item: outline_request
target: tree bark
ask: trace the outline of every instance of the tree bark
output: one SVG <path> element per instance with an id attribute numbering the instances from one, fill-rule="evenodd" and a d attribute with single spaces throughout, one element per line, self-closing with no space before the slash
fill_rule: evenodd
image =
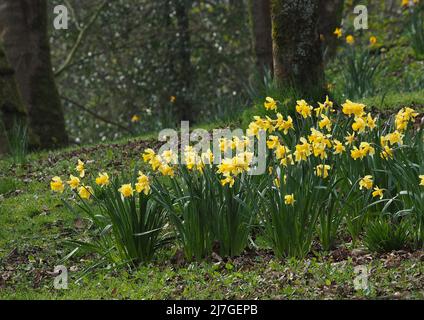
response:
<path id="1" fill-rule="evenodd" d="M 274 76 L 277 83 L 282 87 L 294 89 L 297 94 L 309 99 L 321 99 L 324 94 L 324 77 L 323 58 L 320 40 L 318 30 L 318 23 L 319 19 L 318 10 L 318 4 L 319 0 L 271 0 L 272 32 L 273 41 L 274 71 Z"/>
<path id="2" fill-rule="evenodd" d="M 14 71 L 11 67 L 6 57 L 2 44 L 0 42 L 0 154 L 5 154 L 8 150 L 8 136 L 12 135 L 13 126 L 16 124 L 27 126 L 28 122 L 28 114 L 18 90 L 14 75 Z M 34 147 L 37 143 L 34 135 L 29 132 L 30 146 Z"/>
<path id="3" fill-rule="evenodd" d="M 186 120 L 190 121 L 194 119 L 193 115 L 192 104 L 190 97 L 190 93 L 191 87 L 193 70 L 191 62 L 191 37 L 189 27 L 189 17 L 188 13 L 191 0 L 174 0 L 178 34 L 177 45 L 178 49 L 178 64 L 177 62 L 178 69 L 177 73 L 178 81 L 177 81 L 180 87 L 179 92 L 179 96 L 177 96 L 176 104 L 178 111 L 179 120 Z"/>
<path id="4" fill-rule="evenodd" d="M 257 67 L 262 77 L 267 69 L 273 74 L 273 63 L 272 40 L 272 30 L 271 13 L 270 0 L 250 0 L 250 11 L 253 34 L 253 45 L 256 58 Z"/>
<path id="5" fill-rule="evenodd" d="M 341 25 L 341 21 L 343 16 L 344 0 L 319 0 L 319 33 L 324 37 L 323 41 L 324 51 L 324 55 L 325 61 L 329 61 L 335 56 L 337 48 L 338 39 L 334 34 L 334 30 Z"/>
<path id="6" fill-rule="evenodd" d="M 15 72 L 17 84 L 24 102 L 28 109 L 31 129 L 39 137 L 42 148 L 51 148 L 63 146 L 68 143 L 68 137 L 65 128 L 65 122 L 61 102 L 55 82 L 52 69 L 48 34 L 47 29 L 47 5 L 46 0 L 0 0 L 0 33 L 3 37 L 6 54 Z"/>

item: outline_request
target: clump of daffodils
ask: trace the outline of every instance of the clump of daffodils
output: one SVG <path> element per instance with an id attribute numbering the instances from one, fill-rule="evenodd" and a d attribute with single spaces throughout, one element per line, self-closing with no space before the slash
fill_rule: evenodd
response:
<path id="1" fill-rule="evenodd" d="M 256 139 L 262 139 L 261 132 L 265 133 L 266 139 L 265 143 L 276 164 L 283 168 L 305 164 L 314 161 L 314 166 L 310 169 L 316 177 L 326 180 L 337 171 L 336 159 L 349 159 L 355 163 L 379 156 L 384 162 L 395 159 L 397 149 L 403 146 L 406 132 L 416 120 L 418 112 L 408 107 L 401 109 L 395 116 L 393 130 L 379 135 L 379 143 L 368 139 L 375 135 L 378 119 L 368 112 L 366 105 L 348 100 L 342 105 L 341 112 L 336 112 L 333 102 L 327 97 L 324 102 L 315 107 L 304 100 L 297 100 L 295 107 L 295 117 L 284 110 L 279 109 L 280 102 L 271 97 L 266 97 L 264 104 L 264 109 L 275 112 L 275 117 L 268 115 L 264 117 L 255 116 L 247 128 L 247 137 L 222 138 L 219 142 L 219 150 L 222 160 L 214 165 L 214 154 L 211 149 L 201 153 L 192 146 L 187 146 L 180 156 L 172 150 L 166 150 L 159 154 L 152 149 L 146 149 L 142 155 L 143 161 L 149 165 L 154 173 L 173 178 L 179 173 L 179 166 L 183 164 L 189 173 L 203 175 L 206 167 L 219 176 L 222 186 L 233 187 L 238 178 L 252 169 L 254 154 L 250 149 Z M 82 198 L 89 200 L 93 195 L 93 189 L 82 181 L 86 176 L 85 163 L 78 158 L 74 171 L 69 176 L 69 180 L 64 183 L 60 177 L 53 177 L 49 185 L 54 192 L 63 193 L 66 185 Z M 118 189 L 124 199 L 131 197 L 136 193 L 148 195 L 151 191 L 149 176 L 139 172 L 136 182 L 124 184 Z M 374 185 L 374 177 L 366 174 L 359 182 L 359 190 L 371 190 L 373 197 L 383 198 L 385 189 Z M 111 183 L 108 173 L 100 172 L 95 178 L 95 185 L 101 188 L 109 187 Z M 286 204 L 294 206 L 296 194 L 287 195 Z M 278 177 L 272 180 L 275 186 L 279 186 L 286 181 Z M 295 122 L 308 124 L 305 131 L 302 127 L 295 128 Z M 419 175 L 419 185 L 424 186 L 424 175 Z M 336 31 L 337 36 L 342 36 L 342 29 Z M 275 174 L 271 166 L 270 175 Z"/>
<path id="2" fill-rule="evenodd" d="M 69 174 L 69 180 L 65 182 L 58 176 L 53 177 L 50 183 L 50 187 L 53 192 L 60 193 L 65 192 L 66 184 L 70 190 L 75 192 L 82 200 L 89 200 L 94 196 L 95 192 L 93 188 L 89 185 L 84 184 L 82 180 L 86 177 L 85 167 L 85 163 L 78 159 L 75 170 L 79 175 L 79 177 Z M 151 191 L 150 180 L 148 176 L 139 171 L 137 181 L 134 186 L 131 183 L 123 184 L 118 190 L 121 194 L 123 198 L 128 198 L 134 195 L 135 193 L 148 195 Z M 105 188 L 111 186 L 111 180 L 109 174 L 106 172 L 100 172 L 94 179 L 95 184 L 100 188 Z"/>
<path id="3" fill-rule="evenodd" d="M 224 157 L 219 165 L 215 166 L 213 152 L 209 149 L 205 152 L 201 153 L 191 146 L 187 146 L 184 151 L 181 158 L 182 165 L 190 172 L 194 173 L 203 174 L 206 165 L 212 168 L 217 174 L 221 175 L 221 184 L 224 186 L 228 185 L 233 187 L 236 178 L 240 175 L 250 170 L 250 166 L 252 162 L 254 154 L 247 151 L 251 143 L 250 139 L 246 136 L 241 138 L 236 136 L 231 139 L 223 138 L 219 140 L 219 147 L 221 154 L 225 154 L 229 151 L 237 153 L 234 157 Z M 158 172 L 164 176 L 174 177 L 178 169 L 178 156 L 171 150 L 163 151 L 160 155 L 151 149 L 146 149 L 142 155 L 144 162 L 149 164 L 154 172 Z"/>
<path id="4" fill-rule="evenodd" d="M 336 157 L 347 157 L 356 162 L 378 156 L 385 161 L 395 158 L 396 148 L 403 146 L 406 129 L 414 123 L 418 113 L 410 107 L 401 109 L 395 117 L 395 126 L 394 130 L 381 135 L 379 145 L 372 141 L 366 141 L 373 136 L 377 126 L 378 118 L 367 111 L 366 105 L 348 100 L 342 105 L 341 113 L 335 113 L 334 104 L 327 97 L 324 103 L 318 103 L 318 107 L 314 107 L 304 100 L 298 100 L 295 107 L 298 121 L 305 123 L 312 124 L 309 135 L 297 134 L 292 117 L 288 115 L 284 116 L 282 110 L 275 110 L 276 118 L 268 116 L 264 117 L 255 116 L 253 121 L 249 124 L 248 132 L 259 139 L 260 129 L 267 134 L 266 146 L 272 153 L 278 164 L 283 167 L 307 163 L 313 158 L 322 162 L 314 167 L 314 175 L 326 180 L 331 174 Z M 373 190 L 372 196 L 383 198 L 385 189 L 374 185 L 374 177 L 367 175 L 359 181 L 360 190 Z M 272 110 L 268 103 L 279 104 L 274 99 L 268 97 L 265 103 L 265 109 Z M 281 180 L 277 177 L 274 181 L 274 185 L 280 186 Z M 348 131 L 343 134 L 342 130 L 334 130 L 338 127 L 344 127 Z M 339 29 L 336 34 L 342 34 Z M 300 133 L 305 131 L 299 128 Z"/>

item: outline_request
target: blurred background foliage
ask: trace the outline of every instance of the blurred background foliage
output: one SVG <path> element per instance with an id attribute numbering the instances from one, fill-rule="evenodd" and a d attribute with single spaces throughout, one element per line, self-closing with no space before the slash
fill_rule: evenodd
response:
<path id="1" fill-rule="evenodd" d="M 160 128 L 175 126 L 179 117 L 178 104 L 189 105 L 191 120 L 198 123 L 233 119 L 255 103 L 255 93 L 263 95 L 263 86 L 258 85 L 262 80 L 257 74 L 252 42 L 252 32 L 248 1 L 240 0 L 186 0 L 183 10 L 174 4 L 179 1 L 123 0 L 110 1 L 92 0 L 68 0 L 64 3 L 70 8 L 71 20 L 68 30 L 56 30 L 50 25 L 51 48 L 57 83 L 64 105 L 67 130 L 73 143 L 91 143 L 151 132 Z M 402 7 L 399 0 L 345 1 L 342 24 L 345 35 L 339 40 L 339 47 L 336 56 L 327 60 L 326 77 L 329 91 L 335 100 L 348 98 L 346 91 L 346 65 L 343 61 L 346 48 L 344 36 L 351 33 L 358 40 L 356 44 L 367 43 L 371 35 L 377 36 L 378 41 L 371 53 L 379 56 L 381 69 L 372 80 L 375 90 L 362 98 L 373 99 L 381 104 L 395 93 L 421 92 L 424 82 L 424 62 L 413 50 L 408 32 L 409 10 Z M 355 32 L 353 28 L 354 14 L 353 9 L 356 4 L 367 5 L 369 16 L 369 30 Z M 65 62 L 79 37 L 83 38 L 69 63 Z M 54 0 L 49 2 L 51 14 L 55 5 L 63 4 L 63 0 Z"/>
<path id="2" fill-rule="evenodd" d="M 251 50 L 247 7 L 225 1 L 193 1 L 188 11 L 190 44 L 185 48 L 181 48 L 181 28 L 174 8 L 168 1 L 118 0 L 108 2 L 90 28 L 67 69 L 56 78 L 62 96 L 66 98 L 65 105 L 66 125 L 72 139 L 82 143 L 117 138 L 129 133 L 88 114 L 81 107 L 85 107 L 103 118 L 112 119 L 138 134 L 148 132 L 160 127 L 171 127 L 176 119 L 177 105 L 180 101 L 191 104 L 196 121 L 215 119 L 233 111 L 230 106 L 235 100 L 238 107 L 247 101 L 243 91 L 254 66 L 254 58 Z M 62 65 L 80 33 L 75 21 L 82 25 L 88 22 L 99 6 L 99 0 L 69 0 L 77 20 L 73 17 L 68 31 L 51 29 L 51 45 L 54 67 Z M 181 50 L 188 50 L 190 57 L 189 75 L 183 75 L 186 71 L 181 58 Z M 187 86 L 182 85 L 181 74 L 189 79 Z M 138 115 L 141 121 L 131 122 L 133 115 Z M 64 1 L 51 1 L 52 6 Z"/>

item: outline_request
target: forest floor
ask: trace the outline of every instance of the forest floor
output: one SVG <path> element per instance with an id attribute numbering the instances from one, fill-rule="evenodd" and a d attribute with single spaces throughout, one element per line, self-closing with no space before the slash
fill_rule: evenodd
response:
<path id="1" fill-rule="evenodd" d="M 353 246 L 348 238 L 332 252 L 322 252 L 316 246 L 307 258 L 301 261 L 290 259 L 280 260 L 273 256 L 262 239 L 257 239 L 255 249 L 251 248 L 241 256 L 233 259 L 225 259 L 215 256 L 206 261 L 189 263 L 183 260 L 180 253 L 174 249 L 163 250 L 155 263 L 132 271 L 112 266 L 94 267 L 90 273 L 82 276 L 82 271 L 96 263 L 95 257 L 87 255 L 76 256 L 64 263 L 60 261 L 74 248 L 70 241 L 86 239 L 90 236 L 90 223 L 82 216 L 75 216 L 65 208 L 59 197 L 49 191 L 49 181 L 54 175 L 67 176 L 69 167 L 73 167 L 79 158 L 98 168 L 113 173 L 131 169 L 140 158 L 140 154 L 145 148 L 158 146 L 158 142 L 151 138 L 142 137 L 111 144 L 102 144 L 84 147 L 73 147 L 61 151 L 30 154 L 26 165 L 16 166 L 7 159 L 0 162 L 0 299 L 351 299 L 424 299 L 424 251 L 400 251 L 383 254 L 370 253 L 359 244 Z M 67 267 L 70 277 L 68 290 L 56 290 L 53 286 L 55 266 L 63 264 Z M 355 282 L 365 281 L 358 270 L 366 271 L 368 290 L 355 289 Z"/>

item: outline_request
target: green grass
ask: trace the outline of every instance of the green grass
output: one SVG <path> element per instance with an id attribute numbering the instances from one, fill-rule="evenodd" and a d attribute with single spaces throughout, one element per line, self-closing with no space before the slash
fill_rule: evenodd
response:
<path id="1" fill-rule="evenodd" d="M 258 256 L 250 260 L 247 268 L 240 258 L 226 263 L 195 263 L 179 268 L 170 265 L 150 266 L 140 267 L 136 272 L 130 273 L 126 271 L 97 271 L 77 284 L 71 280 L 68 290 L 56 290 L 52 288 L 52 277 L 41 273 L 42 281 L 34 285 L 34 276 L 41 267 L 37 262 L 33 263 L 28 262 L 23 268 L 19 282 L 8 288 L 0 290 L 0 299 L 299 299 L 394 298 L 423 299 L 422 282 L 423 266 L 416 257 L 399 261 L 401 262 L 367 257 L 356 257 L 335 263 L 332 259 L 315 258 L 302 261 L 288 261 L 282 262 L 267 256 Z M 367 267 L 370 273 L 369 280 L 369 291 L 355 290 L 352 280 L 356 278 L 355 267 L 360 264 Z M 75 280 L 78 272 L 71 272 L 70 277 Z"/>
<path id="2" fill-rule="evenodd" d="M 388 93 L 387 95 L 383 95 L 362 99 L 362 103 L 366 104 L 367 106 L 376 108 L 382 111 L 396 111 L 403 107 L 412 107 L 421 112 L 424 112 L 424 90 L 412 92 L 402 93 Z"/>

